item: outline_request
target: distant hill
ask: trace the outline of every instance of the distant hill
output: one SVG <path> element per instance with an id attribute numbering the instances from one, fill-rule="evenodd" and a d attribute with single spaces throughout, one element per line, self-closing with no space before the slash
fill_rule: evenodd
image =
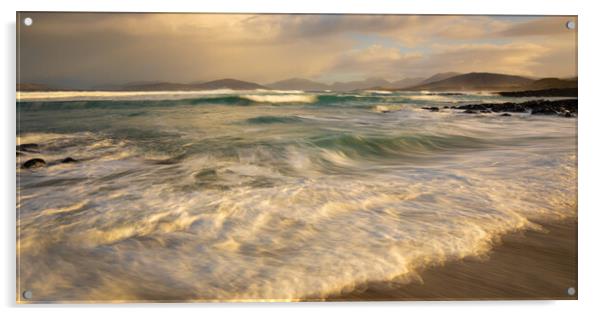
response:
<path id="1" fill-rule="evenodd" d="M 564 89 L 577 88 L 578 82 L 576 78 L 567 79 L 549 78 L 545 78 L 533 81 L 523 88 L 526 90 L 535 90 L 556 89 Z"/>
<path id="2" fill-rule="evenodd" d="M 106 90 L 132 91 L 168 91 L 175 90 L 173 91 L 182 90 L 192 90 L 189 85 L 185 84 L 174 83 L 166 82 L 151 82 L 147 83 L 130 83 L 123 85 L 121 85 L 110 87 Z"/>
<path id="3" fill-rule="evenodd" d="M 221 89 L 244 90 L 265 89 L 269 89 L 268 87 L 260 85 L 256 83 L 238 80 L 236 79 L 219 79 L 221 80 L 216 80 L 198 84 L 189 85 L 192 89 L 190 90 L 208 90 Z"/>
<path id="4" fill-rule="evenodd" d="M 425 78 L 422 82 L 416 83 L 419 84 L 427 84 L 447 79 L 456 76 L 461 75 L 461 73 L 455 72 L 445 72 L 443 73 L 438 73 L 426 79 Z"/>
<path id="5" fill-rule="evenodd" d="M 155 81 L 137 81 L 135 82 L 129 82 L 125 84 L 108 84 L 98 85 L 91 87 L 91 90 L 105 91 L 124 90 L 128 90 L 135 89 L 139 87 L 149 86 L 155 84 L 157 85 L 162 84 L 168 84 L 167 82 Z"/>
<path id="6" fill-rule="evenodd" d="M 519 88 L 506 91 L 499 92 L 499 95 L 511 97 L 541 97 L 545 96 L 566 97 L 578 97 L 578 82 L 577 78 L 564 79 L 554 78 L 542 78 L 544 79 L 535 80 L 526 85 Z"/>
<path id="7" fill-rule="evenodd" d="M 305 79 L 301 78 L 293 78 L 289 79 L 283 80 L 268 84 L 265 85 L 271 89 L 284 90 L 292 90 L 315 91 L 320 91 L 329 90 L 330 86 L 326 84 Z"/>
<path id="8" fill-rule="evenodd" d="M 474 90 L 489 90 L 494 91 L 521 89 L 535 80 L 519 76 L 491 73 L 479 73 L 475 72 L 471 73 L 453 76 L 446 79 L 425 84 L 421 84 L 407 89 L 410 90 L 451 91 Z"/>
<path id="9" fill-rule="evenodd" d="M 406 78 L 392 82 L 379 86 L 374 86 L 369 89 L 376 90 L 380 90 L 378 89 L 387 90 L 401 90 L 438 81 L 446 79 L 461 74 L 454 72 L 447 72 L 445 73 L 439 73 L 427 78 L 421 77 Z"/>
<path id="10" fill-rule="evenodd" d="M 224 89 L 241 90 L 270 89 L 266 87 L 255 83 L 232 79 L 222 79 L 208 82 L 188 83 L 154 82 L 135 82 L 118 85 L 108 85 L 96 87 L 100 90 L 123 91 L 183 91 L 206 90 Z"/>
<path id="11" fill-rule="evenodd" d="M 63 89 L 44 84 L 34 83 L 17 83 L 16 86 L 16 91 L 24 91 L 22 92 L 29 91 L 60 91 L 65 89 Z"/>
<path id="12" fill-rule="evenodd" d="M 235 79 L 223 79 L 206 82 L 180 83 L 151 81 L 131 82 L 126 84 L 97 86 L 90 90 L 117 91 L 185 91 L 222 89 L 245 90 L 265 89 L 317 91 L 331 90 L 336 91 L 373 90 L 420 90 L 445 91 L 481 90 L 510 92 L 515 91 L 523 91 L 557 89 L 577 89 L 577 78 L 562 79 L 556 78 L 545 78 L 536 80 L 519 76 L 491 73 L 477 73 L 459 74 L 448 72 L 434 75 L 428 78 L 407 78 L 391 82 L 381 78 L 370 78 L 363 80 L 344 82 L 336 82 L 331 85 L 301 78 L 292 78 L 264 85 Z M 63 91 L 69 89 L 56 87 L 44 84 L 32 83 L 17 84 L 17 91 Z"/>

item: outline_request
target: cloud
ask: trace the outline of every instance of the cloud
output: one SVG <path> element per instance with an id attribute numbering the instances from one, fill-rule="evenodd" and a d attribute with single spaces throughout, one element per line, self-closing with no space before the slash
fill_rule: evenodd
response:
<path id="1" fill-rule="evenodd" d="M 543 56 L 549 53 L 549 48 L 538 44 L 530 43 L 510 43 L 501 45 L 485 44 L 469 44 L 450 46 L 437 45 L 434 53 L 429 56 L 429 60 L 418 67 L 429 67 L 433 69 L 446 69 L 462 72 L 495 72 L 511 74 L 536 76 L 541 65 L 538 60 Z"/>
<path id="2" fill-rule="evenodd" d="M 343 72 L 357 77 L 357 73 L 368 73 L 386 78 L 399 78 L 402 74 L 406 77 L 422 76 L 435 73 L 452 71 L 463 72 L 492 72 L 530 76 L 570 76 L 576 66 L 574 62 L 574 51 L 572 46 L 557 46 L 548 44 L 528 42 L 513 42 L 505 44 L 491 44 L 485 43 L 452 45 L 432 44 L 428 54 L 413 52 L 403 53 L 398 49 L 377 45 L 373 45 L 364 49 L 347 52 L 338 57 L 336 63 L 327 71 L 336 72 Z"/>
<path id="3" fill-rule="evenodd" d="M 481 38 L 501 32 L 508 24 L 487 17 L 467 16 L 429 16 L 407 15 L 276 15 L 259 15 L 244 21 L 246 31 L 250 30 L 255 34 L 271 34 L 271 38 L 277 40 L 295 39 L 299 40 L 338 36 L 345 33 L 370 34 L 392 38 L 407 46 L 412 46 L 435 39 L 462 39 Z"/>
<path id="4" fill-rule="evenodd" d="M 426 76 L 443 71 L 495 71 L 538 76 L 555 76 L 576 75 L 576 33 L 563 27 L 568 17 L 527 17 L 505 18 L 482 16 L 339 15 L 213 14 L 166 14 L 32 13 L 33 27 L 19 27 L 20 80 L 73 85 L 83 87 L 99 84 L 147 80 L 187 82 L 232 77 L 265 83 L 290 77 L 348 78 L 353 79 L 381 76 L 393 79 L 409 76 Z"/>
<path id="5" fill-rule="evenodd" d="M 415 63 L 422 58 L 422 54 L 417 52 L 407 53 L 403 53 L 398 49 L 390 47 L 385 47 L 381 45 L 374 45 L 360 50 L 352 50 L 344 53 L 339 56 L 331 67 L 325 70 L 331 72 L 341 72 L 350 76 L 357 77 L 358 74 L 364 74 L 368 73 L 372 76 L 376 76 L 390 78 L 398 78 L 401 72 L 408 64 Z"/>
<path id="6" fill-rule="evenodd" d="M 571 37 L 575 32 L 567 29 L 565 24 L 569 21 L 577 22 L 575 17 L 570 17 L 560 16 L 558 17 L 547 17 L 509 25 L 504 29 L 499 32 L 496 36 L 511 37 L 536 36 L 552 36 Z"/>
<path id="7" fill-rule="evenodd" d="M 330 63 L 339 52 L 353 46 L 350 39 L 335 37 L 312 41 L 311 46 L 298 40 L 282 41 L 274 40 L 278 35 L 269 30 L 258 32 L 253 29 L 246 29 L 244 21 L 253 16 L 199 15 L 107 15 L 97 14 L 80 16 L 60 15 L 49 18 L 42 14 L 42 18 L 34 16 L 37 29 L 22 29 L 20 40 L 20 52 L 21 76 L 23 81 L 76 81 L 83 86 L 107 83 L 147 80 L 176 81 L 182 82 L 210 80 L 217 78 L 232 77 L 263 82 L 289 76 L 295 72 L 300 76 L 314 76 Z"/>

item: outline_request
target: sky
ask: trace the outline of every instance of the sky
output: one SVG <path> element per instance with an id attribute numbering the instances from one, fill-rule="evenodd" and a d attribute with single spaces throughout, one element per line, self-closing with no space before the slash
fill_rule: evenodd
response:
<path id="1" fill-rule="evenodd" d="M 444 16 L 390 15 L 297 15 L 249 14 L 163 14 L 119 13 L 21 13 L 19 17 L 17 57 L 19 82 L 40 83 L 61 87 L 87 88 L 102 85 L 149 81 L 186 82 L 201 82 L 225 78 L 234 78 L 263 84 L 295 77 L 310 79 L 328 83 L 378 77 L 390 80 L 417 77 L 427 77 L 440 72 L 491 72 L 538 77 L 577 77 L 577 31 L 566 28 L 567 20 L 577 22 L 574 16 Z M 21 21 L 26 17 L 32 18 L 33 24 L 26 27 Z"/>

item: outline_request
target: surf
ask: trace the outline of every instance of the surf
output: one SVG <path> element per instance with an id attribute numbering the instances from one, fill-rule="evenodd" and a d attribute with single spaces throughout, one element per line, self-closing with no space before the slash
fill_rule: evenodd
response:
<path id="1" fill-rule="evenodd" d="M 35 287 L 38 298 L 149 300 L 157 297 L 185 300 L 283 300 L 321 299 L 351 290 L 368 282 L 415 280 L 424 268 L 471 256 L 485 256 L 498 238 L 510 232 L 537 227 L 534 222 L 568 217 L 576 214 L 576 121 L 553 117 L 510 117 L 511 122 L 493 116 L 445 115 L 422 110 L 421 105 L 402 95 L 315 94 L 314 103 L 296 102 L 274 103 L 228 94 L 173 100 L 147 100 L 30 101 L 16 104 L 20 120 L 17 131 L 18 143 L 38 143 L 37 152 L 17 157 L 19 244 L 22 281 Z M 70 155 L 79 162 L 34 170 L 20 169 L 22 161 L 36 157 L 55 162 Z M 383 104 L 391 109 L 403 102 L 398 112 L 374 113 L 374 108 Z"/>

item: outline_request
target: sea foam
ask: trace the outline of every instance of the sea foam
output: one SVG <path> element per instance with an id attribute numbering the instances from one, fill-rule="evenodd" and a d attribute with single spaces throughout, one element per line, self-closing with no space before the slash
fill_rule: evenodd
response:
<path id="1" fill-rule="evenodd" d="M 160 298 L 167 301 L 294 300 L 319 299 L 345 292 L 369 282 L 414 280 L 423 268 L 462 258 L 486 254 L 500 235 L 534 226 L 532 221 L 562 218 L 576 214 L 576 121 L 562 118 L 537 117 L 504 121 L 491 117 L 445 116 L 418 109 L 405 115 L 381 115 L 368 112 L 383 101 L 369 97 L 331 96 L 340 107 L 313 107 L 297 101 L 281 107 L 250 106 L 236 107 L 209 104 L 175 107 L 170 104 L 144 107 L 145 116 L 127 116 L 142 109 L 89 107 L 72 111 L 54 111 L 54 103 L 20 112 L 19 142 L 38 142 L 40 151 L 17 157 L 19 283 L 33 290 L 39 300 L 94 300 L 145 301 Z M 53 163 L 69 155 L 79 162 L 31 171 L 18 168 L 23 159 L 39 157 Z"/>
<path id="2" fill-rule="evenodd" d="M 255 102 L 262 103 L 312 103 L 316 102 L 317 98 L 315 95 L 299 94 L 275 95 L 260 95 L 242 95 L 241 98 L 247 99 Z"/>

